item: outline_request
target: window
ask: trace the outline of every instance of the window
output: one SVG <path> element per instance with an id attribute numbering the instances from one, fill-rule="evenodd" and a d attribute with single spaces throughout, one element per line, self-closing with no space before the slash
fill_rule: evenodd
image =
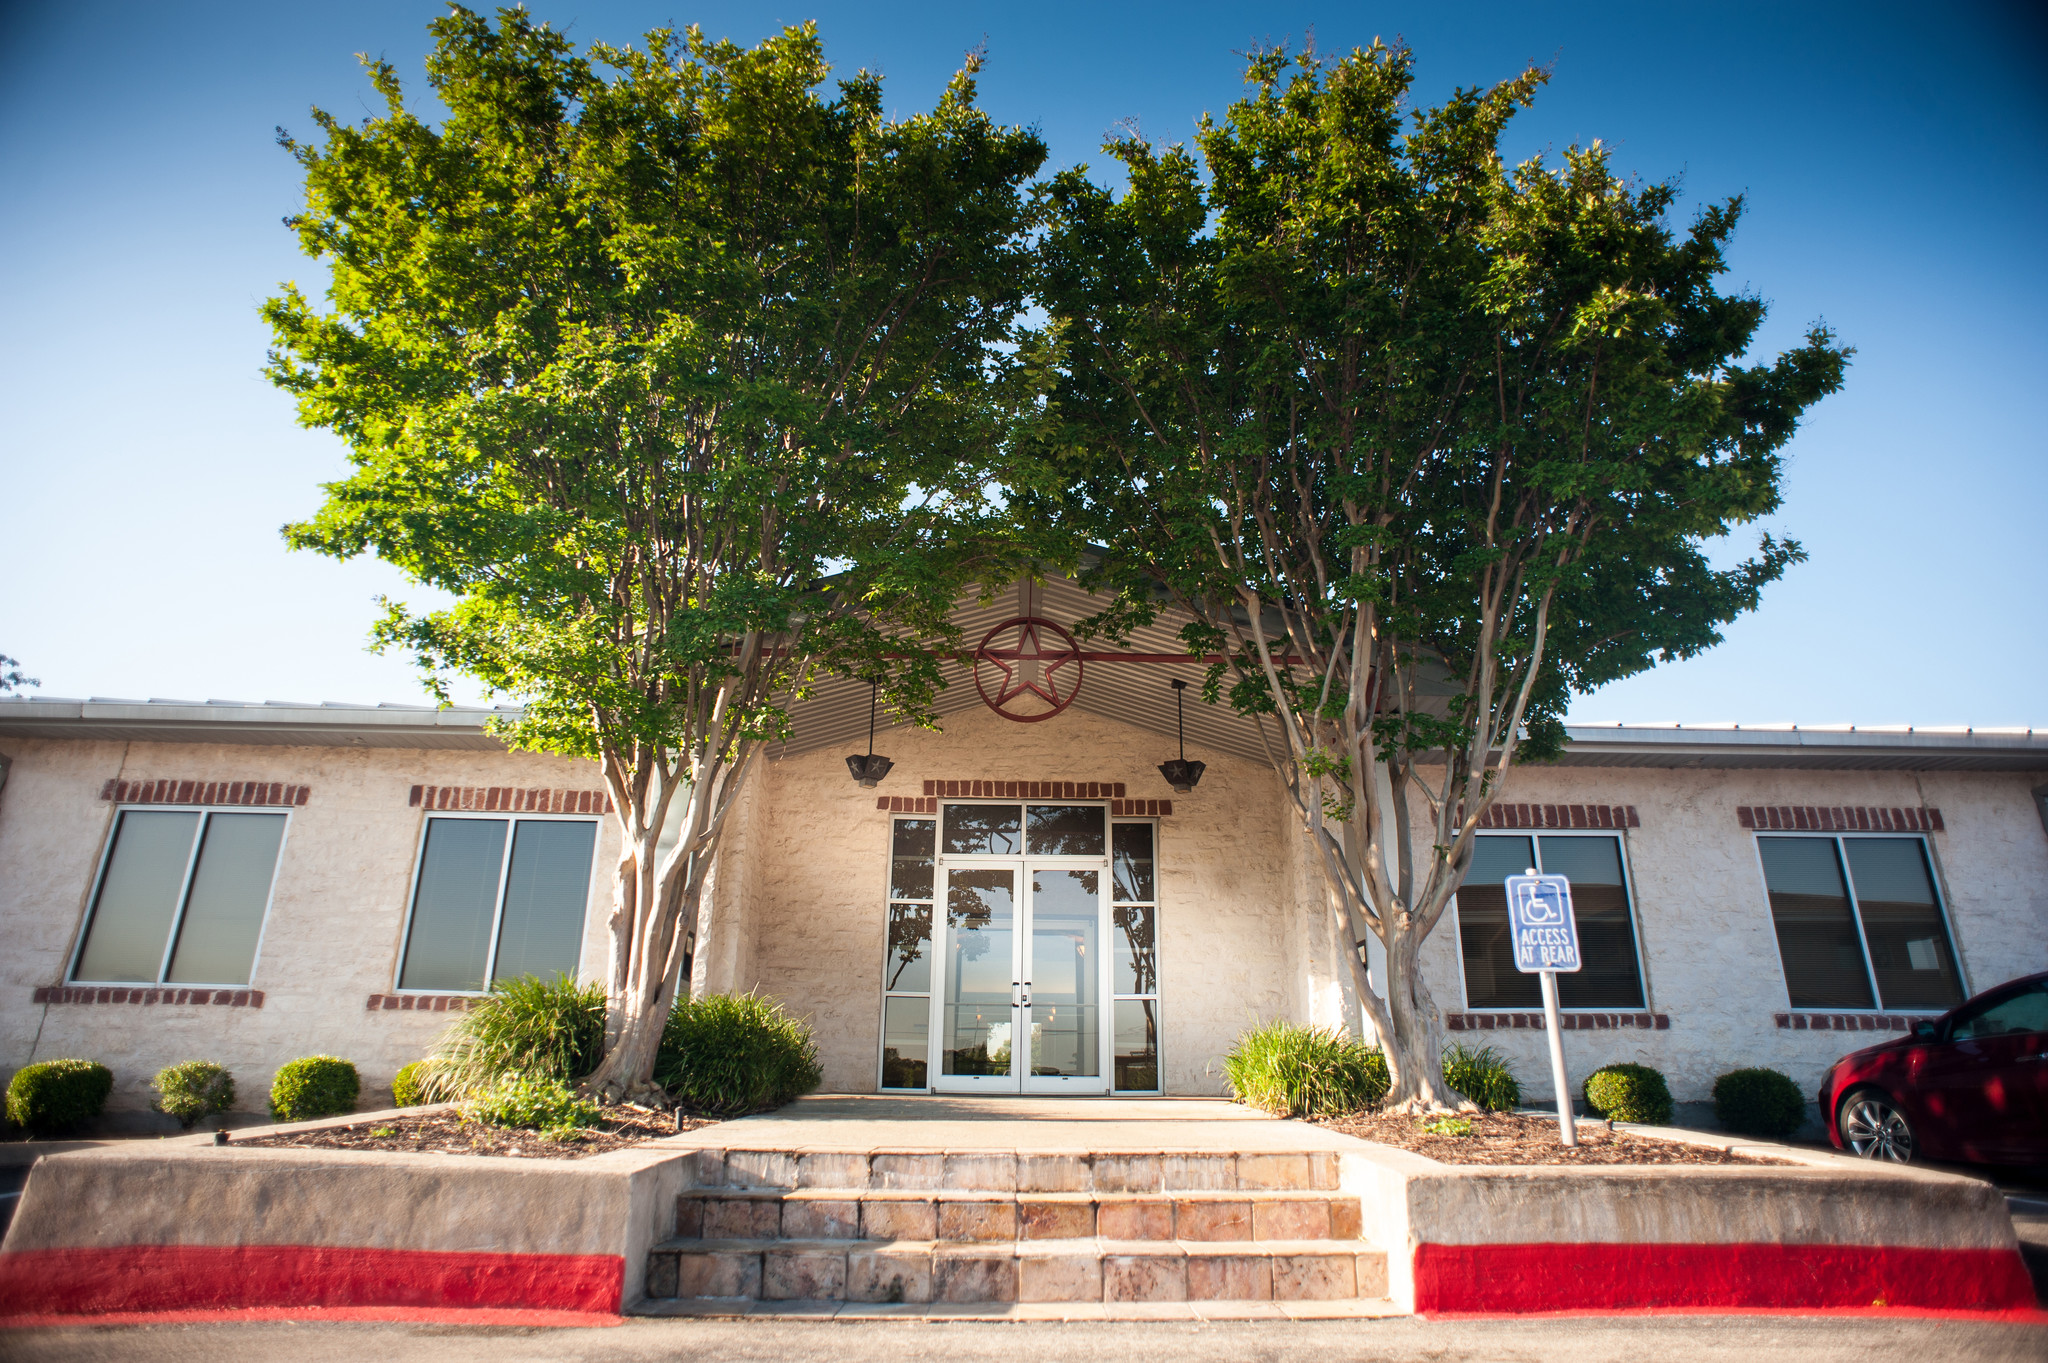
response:
<path id="1" fill-rule="evenodd" d="M 123 809 L 117 817 L 71 977 L 79 982 L 247 985 L 250 981 L 288 816 L 284 814 L 156 809 Z"/>
<path id="2" fill-rule="evenodd" d="M 927 1087 L 932 966 L 931 962 L 937 821 L 932 819 L 897 819 L 892 828 L 887 954 L 884 967 L 884 1006 L 881 1087 L 891 1089 L 923 1089 Z"/>
<path id="3" fill-rule="evenodd" d="M 1988 1003 L 1980 1004 L 1959 1014 L 1952 1023 L 1948 1041 L 1958 1041 L 2017 1035 L 2048 1033 L 2048 985 L 2036 984 Z"/>
<path id="4" fill-rule="evenodd" d="M 1964 994 L 1922 838 L 1912 837 L 1813 836 L 1800 837 L 1761 836 L 1758 843 L 1790 1001 L 1793 1008 L 1944 1009 L 1960 1001 Z"/>
<path id="5" fill-rule="evenodd" d="M 576 973 L 587 907 L 596 828 L 593 820 L 436 817 L 427 820 L 398 985 L 400 990 L 482 992 L 485 981 Z"/>
<path id="6" fill-rule="evenodd" d="M 1478 1009 L 1533 1009 L 1543 1007 L 1538 975 L 1517 971 L 1503 880 L 1531 869 L 1569 878 L 1583 969 L 1557 975 L 1560 1006 L 1569 1009 L 1641 1009 L 1646 1006 L 1620 838 L 1613 835 L 1541 835 L 1480 835 L 1468 875 L 1457 896 L 1457 915 L 1468 1007 Z"/>
<path id="7" fill-rule="evenodd" d="M 1111 856 L 1113 940 L 1112 959 L 1114 1088 L 1119 1091 L 1156 1091 L 1160 1088 L 1156 873 L 1153 823 L 1114 823 Z"/>

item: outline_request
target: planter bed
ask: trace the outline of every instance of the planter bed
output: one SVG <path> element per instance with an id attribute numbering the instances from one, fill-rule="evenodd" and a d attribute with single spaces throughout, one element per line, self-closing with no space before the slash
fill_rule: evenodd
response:
<path id="1" fill-rule="evenodd" d="M 559 1159 L 577 1159 L 614 1152 L 686 1131 L 716 1124 L 714 1119 L 684 1117 L 679 1125 L 673 1115 L 630 1104 L 605 1106 L 598 1123 L 567 1140 L 549 1140 L 534 1131 L 499 1127 L 473 1120 L 448 1107 L 276 1134 L 263 1134 L 233 1141 L 238 1146 L 261 1148 L 290 1148 Z"/>
<path id="2" fill-rule="evenodd" d="M 1441 1163 L 1455 1165 L 1786 1165 L 1782 1159 L 1736 1153 L 1710 1146 L 1677 1142 L 1611 1129 L 1606 1122 L 1578 1122 L 1578 1147 L 1562 1146 L 1556 1117 L 1517 1113 L 1458 1113 L 1471 1126 L 1471 1134 L 1455 1135 L 1428 1131 L 1424 1128 L 1439 1119 L 1392 1113 L 1366 1113 L 1325 1121 L 1322 1125 L 1345 1134 L 1419 1154 Z"/>

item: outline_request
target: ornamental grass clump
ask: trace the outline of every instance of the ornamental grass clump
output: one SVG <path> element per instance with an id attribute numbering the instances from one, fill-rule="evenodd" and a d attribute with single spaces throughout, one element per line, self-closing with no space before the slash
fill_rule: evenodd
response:
<path id="1" fill-rule="evenodd" d="M 708 1116 L 728 1117 L 778 1107 L 817 1087 L 822 1077 L 810 1026 L 786 1014 L 780 1005 L 751 992 L 680 1001 L 670 1011 L 652 1075 L 684 1108 Z"/>
<path id="2" fill-rule="evenodd" d="M 459 1018 L 440 1039 L 433 1054 L 414 1072 L 416 1103 L 459 1100 L 484 1091 L 506 1076 L 549 1078 L 571 1085 L 594 1070 L 603 1056 L 607 996 L 601 982 L 578 983 L 564 974 L 550 979 L 528 976 L 495 982 L 491 993 Z"/>
<path id="3" fill-rule="evenodd" d="M 1581 1092 L 1587 1105 L 1600 1116 L 1609 1120 L 1652 1125 L 1665 1125 L 1673 1115 L 1673 1102 L 1664 1076 L 1653 1067 L 1625 1062 L 1602 1067 L 1587 1078 Z"/>
<path id="4" fill-rule="evenodd" d="M 1352 1113 L 1377 1104 L 1388 1090 L 1389 1080 L 1385 1058 L 1378 1049 L 1354 1040 L 1341 1030 L 1297 1024 L 1281 1019 L 1253 1028 L 1241 1035 L 1223 1060 L 1223 1074 L 1230 1091 L 1237 1100 L 1275 1115 L 1298 1118 L 1328 1118 Z"/>
<path id="5" fill-rule="evenodd" d="M 235 1100 L 235 1087 L 231 1074 L 223 1067 L 211 1062 L 195 1060 L 167 1066 L 155 1075 L 151 1085 L 157 1096 L 151 1104 L 154 1109 L 175 1118 L 188 1130 L 205 1117 L 229 1110 Z"/>
<path id="6" fill-rule="evenodd" d="M 1789 1136 L 1806 1122 L 1807 1113 L 1806 1097 L 1790 1077 L 1770 1068 L 1744 1068 L 1721 1075 L 1712 1088 L 1716 1119 L 1726 1129 L 1744 1134 L 1771 1137 Z"/>
<path id="7" fill-rule="evenodd" d="M 538 1131 L 552 1140 L 574 1139 L 578 1130 L 597 1124 L 602 1113 L 597 1103 L 577 1096 L 564 1082 L 551 1077 L 527 1075 L 506 1075 L 465 1103 L 462 1111 L 471 1119 L 496 1126 Z"/>
<path id="8" fill-rule="evenodd" d="M 274 1078 L 269 1100 L 269 1112 L 274 1121 L 301 1121 L 345 1114 L 354 1110 L 360 1091 L 360 1077 L 353 1062 L 332 1056 L 316 1055 L 291 1061 L 279 1069 Z"/>
<path id="9" fill-rule="evenodd" d="M 1521 1095 L 1518 1082 L 1504 1057 L 1489 1045 L 1468 1049 L 1461 1043 L 1453 1043 L 1443 1052 L 1442 1069 L 1446 1084 L 1481 1109 L 1489 1112 L 1510 1110 L 1521 1105 Z"/>
<path id="10" fill-rule="evenodd" d="M 112 1086 L 112 1072 L 101 1063 L 79 1059 L 59 1059 L 26 1065 L 14 1075 L 7 1089 L 6 1110 L 9 1121 L 37 1136 L 66 1132 L 94 1119 L 102 1111 Z"/>

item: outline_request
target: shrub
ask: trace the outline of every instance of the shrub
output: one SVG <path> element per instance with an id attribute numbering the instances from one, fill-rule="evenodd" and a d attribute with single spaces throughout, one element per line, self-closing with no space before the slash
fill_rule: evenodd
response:
<path id="1" fill-rule="evenodd" d="M 427 1062 L 415 1061 L 401 1068 L 394 1076 L 392 1087 L 394 1106 L 402 1108 L 422 1105 L 430 1101 L 422 1091 L 423 1071 Z"/>
<path id="2" fill-rule="evenodd" d="M 224 1068 L 211 1062 L 195 1060 L 172 1065 L 160 1070 L 151 1082 L 158 1097 L 151 1103 L 155 1109 L 177 1119 L 188 1130 L 203 1118 L 230 1109 L 236 1096 L 232 1075 Z"/>
<path id="3" fill-rule="evenodd" d="M 112 1072 L 100 1063 L 81 1059 L 60 1059 L 30 1064 L 17 1071 L 9 1085 L 6 1098 L 6 1113 L 11 1122 L 38 1136 L 66 1131 L 99 1116 L 112 1088 Z"/>
<path id="4" fill-rule="evenodd" d="M 1276 1020 L 1243 1033 L 1223 1060 L 1223 1074 L 1231 1093 L 1239 1101 L 1276 1115 L 1300 1118 L 1334 1117 L 1378 1104 L 1389 1088 L 1387 1062 L 1379 1049 L 1354 1040 L 1340 1030 Z"/>
<path id="5" fill-rule="evenodd" d="M 463 1110 L 470 1118 L 497 1126 L 556 1132 L 594 1125 L 601 1113 L 597 1103 L 577 1097 L 562 1080 L 532 1075 L 506 1075 L 467 1102 Z"/>
<path id="6" fill-rule="evenodd" d="M 1505 1058 L 1490 1045 L 1468 1050 L 1462 1043 L 1454 1043 L 1444 1051 L 1442 1058 L 1443 1077 L 1446 1084 L 1486 1112 L 1509 1110 L 1520 1105 L 1521 1095 L 1518 1083 Z"/>
<path id="7" fill-rule="evenodd" d="M 751 993 L 678 1001 L 667 1019 L 652 1077 L 692 1111 L 714 1116 L 730 1116 L 777 1107 L 819 1086 L 822 1076 L 810 1027 L 784 1013 L 780 1005 Z"/>
<path id="8" fill-rule="evenodd" d="M 353 1111 L 360 1091 L 359 1076 L 353 1062 L 330 1056 L 316 1055 L 291 1061 L 279 1069 L 274 1078 L 269 1100 L 269 1111 L 274 1121 L 300 1121 L 344 1114 Z"/>
<path id="9" fill-rule="evenodd" d="M 564 974 L 548 980 L 528 975 L 494 983 L 491 994 L 465 1013 L 448 1029 L 416 1075 L 418 1101 L 457 1100 L 484 1091 L 509 1074 L 553 1079 L 569 1084 L 594 1070 L 602 1058 L 606 1015 L 606 993 L 601 983 L 579 984 Z"/>
<path id="10" fill-rule="evenodd" d="M 1673 1114 L 1673 1102 L 1664 1076 L 1657 1069 L 1627 1062 L 1606 1066 L 1594 1072 L 1585 1082 L 1582 1092 L 1587 1105 L 1602 1117 L 1612 1120 L 1653 1125 L 1667 1125 Z"/>
<path id="11" fill-rule="evenodd" d="M 1716 1118 L 1724 1128 L 1744 1134 L 1778 1137 L 1790 1135 L 1806 1122 L 1806 1097 L 1787 1075 L 1769 1068 L 1744 1068 L 1721 1075 L 1712 1088 Z"/>

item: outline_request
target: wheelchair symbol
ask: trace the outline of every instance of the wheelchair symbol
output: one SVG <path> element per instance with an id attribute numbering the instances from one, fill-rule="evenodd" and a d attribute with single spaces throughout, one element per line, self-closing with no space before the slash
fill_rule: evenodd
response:
<path id="1" fill-rule="evenodd" d="M 1529 886 L 1524 891 L 1520 915 L 1525 924 L 1536 926 L 1560 925 L 1564 922 L 1563 902 L 1550 887 Z"/>

